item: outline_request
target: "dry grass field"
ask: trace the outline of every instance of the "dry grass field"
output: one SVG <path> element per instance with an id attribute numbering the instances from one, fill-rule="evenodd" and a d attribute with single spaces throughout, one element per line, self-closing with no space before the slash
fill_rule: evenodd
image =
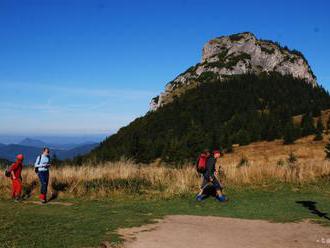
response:
<path id="1" fill-rule="evenodd" d="M 200 178 L 192 164 L 188 164 L 179 168 L 162 164 L 139 165 L 128 160 L 112 163 L 106 163 L 98 166 L 86 165 L 79 167 L 64 166 L 51 169 L 51 191 L 67 196 L 96 198 L 101 196 L 105 196 L 124 193 L 129 194 L 143 194 L 149 196 L 160 196 L 166 198 L 185 195 L 198 191 Z M 312 136 L 298 140 L 294 145 L 283 145 L 281 140 L 270 142 L 260 142 L 234 148 L 234 152 L 223 156 L 219 162 L 221 169 L 219 175 L 223 183 L 229 187 L 239 187 L 248 185 L 252 187 L 264 186 L 281 183 L 304 184 L 313 182 L 330 175 L 330 161 L 325 160 L 324 147 L 328 138 L 315 142 Z M 25 168 L 23 174 L 24 189 L 27 195 L 37 193 L 38 183 L 37 177 L 32 168 Z M 8 198 L 10 194 L 10 181 L 2 175 L 0 185 L 1 197 Z"/>

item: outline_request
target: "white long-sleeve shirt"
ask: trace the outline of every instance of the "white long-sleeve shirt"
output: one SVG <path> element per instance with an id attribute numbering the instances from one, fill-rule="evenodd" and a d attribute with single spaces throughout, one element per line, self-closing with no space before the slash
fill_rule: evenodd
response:
<path id="1" fill-rule="evenodd" d="M 44 154 L 40 155 L 37 158 L 34 166 L 39 169 L 37 170 L 39 171 L 48 171 L 48 169 L 50 165 L 50 160 L 49 156 L 43 155 Z"/>

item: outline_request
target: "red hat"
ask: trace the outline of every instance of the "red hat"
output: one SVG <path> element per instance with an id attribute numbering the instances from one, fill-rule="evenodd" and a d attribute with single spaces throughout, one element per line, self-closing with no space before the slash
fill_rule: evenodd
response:
<path id="1" fill-rule="evenodd" d="M 220 154 L 222 153 L 218 150 L 214 150 L 213 153 L 214 154 Z"/>
<path id="2" fill-rule="evenodd" d="M 23 154 L 18 154 L 16 157 L 17 160 L 19 161 L 23 161 L 24 159 L 24 158 Z"/>

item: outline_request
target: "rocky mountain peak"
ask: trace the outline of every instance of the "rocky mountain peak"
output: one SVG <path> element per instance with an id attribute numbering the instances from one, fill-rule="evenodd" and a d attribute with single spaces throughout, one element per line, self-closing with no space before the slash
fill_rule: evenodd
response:
<path id="1" fill-rule="evenodd" d="M 156 110 L 160 107 L 174 100 L 174 98 L 179 96 L 187 90 L 195 87 L 205 81 L 205 77 L 214 79 L 223 80 L 233 75 L 237 75 L 250 73 L 255 74 L 275 72 L 285 75 L 289 75 L 306 81 L 314 86 L 317 86 L 316 78 L 303 54 L 298 51 L 289 49 L 280 45 L 279 43 L 268 40 L 257 39 L 253 33 L 247 32 L 226 36 L 222 36 L 211 40 L 204 45 L 202 52 L 202 56 L 201 63 L 199 63 L 178 76 L 172 81 L 165 86 L 165 91 L 158 96 L 152 99 L 150 106 L 150 110 Z"/>

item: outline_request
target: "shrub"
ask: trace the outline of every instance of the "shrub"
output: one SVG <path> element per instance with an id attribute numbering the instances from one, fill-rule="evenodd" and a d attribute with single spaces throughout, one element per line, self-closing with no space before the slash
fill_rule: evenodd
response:
<path id="1" fill-rule="evenodd" d="M 315 131 L 314 123 L 311 113 L 307 113 L 302 116 L 301 126 L 302 136 L 310 135 L 314 133 Z"/>
<path id="2" fill-rule="evenodd" d="M 293 144 L 295 140 L 299 137 L 299 131 L 294 125 L 292 119 L 290 119 L 290 120 L 286 125 L 284 129 L 284 133 L 283 142 L 285 144 Z"/>
<path id="3" fill-rule="evenodd" d="M 287 159 L 288 164 L 289 168 L 294 168 L 296 167 L 296 163 L 298 160 L 297 156 L 292 152 L 291 151 Z"/>
<path id="4" fill-rule="evenodd" d="M 216 79 L 217 78 L 217 74 L 213 73 L 215 72 L 210 71 L 206 71 L 202 73 L 198 78 L 198 80 L 203 81 L 211 81 Z"/>
<path id="5" fill-rule="evenodd" d="M 314 140 L 317 141 L 323 140 L 323 133 L 324 127 L 322 123 L 321 116 L 318 120 L 316 130 L 315 128 L 315 133 Z"/>
<path id="6" fill-rule="evenodd" d="M 237 163 L 237 168 L 245 167 L 249 166 L 249 162 L 247 157 L 243 156 L 242 156 L 238 164 Z"/>
<path id="7" fill-rule="evenodd" d="M 262 51 L 268 54 L 273 54 L 275 50 L 274 48 L 269 48 L 262 46 L 260 46 L 261 50 Z"/>
<path id="8" fill-rule="evenodd" d="M 238 41 L 242 39 L 244 37 L 240 34 L 232 34 L 234 35 L 230 35 L 229 37 L 232 42 Z"/>
<path id="9" fill-rule="evenodd" d="M 279 159 L 281 160 L 278 160 L 276 164 L 278 165 L 276 166 L 283 167 L 285 166 L 285 161 L 283 159 Z"/>

